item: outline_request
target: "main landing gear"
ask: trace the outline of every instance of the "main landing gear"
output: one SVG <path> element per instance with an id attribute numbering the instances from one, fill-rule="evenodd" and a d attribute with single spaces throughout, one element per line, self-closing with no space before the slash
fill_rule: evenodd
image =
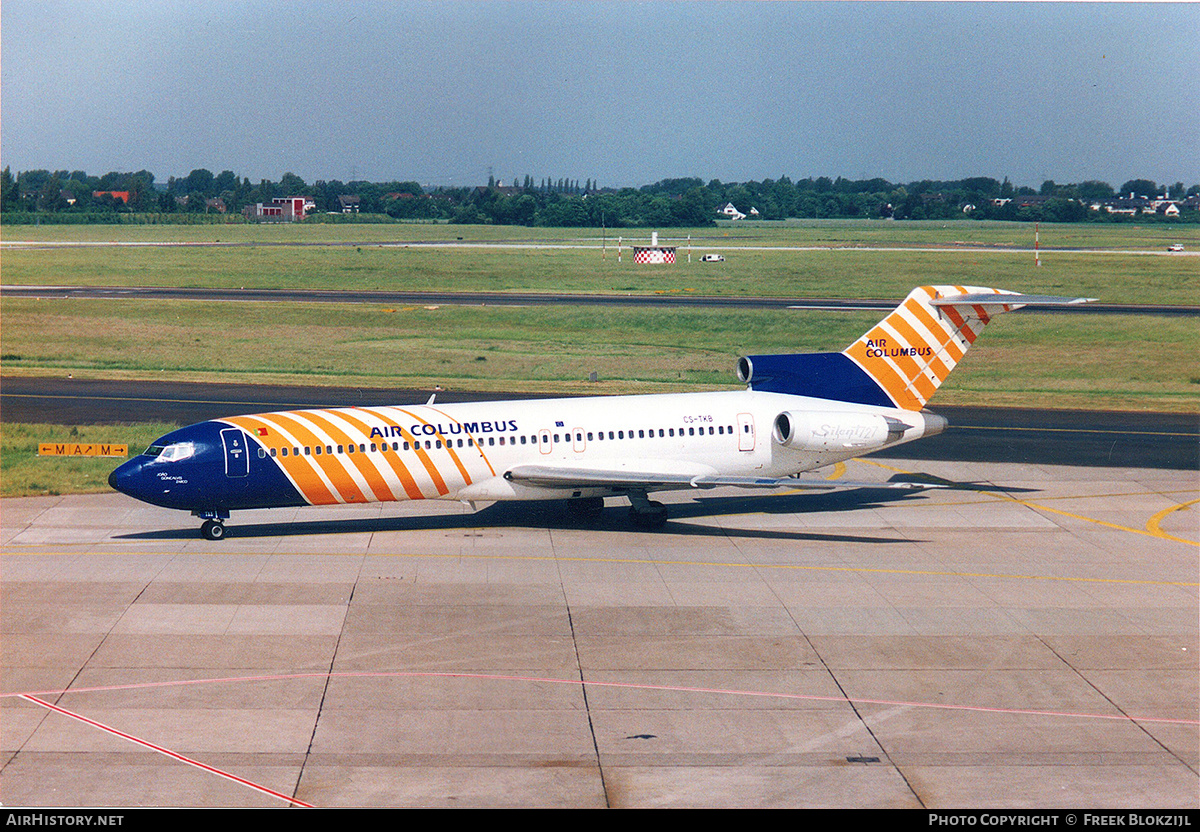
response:
<path id="1" fill-rule="evenodd" d="M 650 500 L 645 493 L 634 492 L 627 495 L 631 503 L 629 511 L 630 522 L 635 528 L 649 530 L 659 529 L 664 526 L 668 519 L 668 512 L 666 506 L 659 502 Z M 577 498 L 568 499 L 566 504 L 569 515 L 577 521 L 588 523 L 597 520 L 602 516 L 604 506 L 604 497 Z"/>
<path id="2" fill-rule="evenodd" d="M 648 499 L 646 493 L 630 493 L 629 498 L 631 503 L 630 512 L 630 521 L 637 528 L 650 530 L 662 528 L 668 520 L 668 512 L 666 506 L 659 502 Z"/>
<path id="3" fill-rule="evenodd" d="M 200 528 L 200 534 L 205 540 L 215 541 L 225 539 L 226 531 L 223 521 L 229 518 L 228 511 L 193 511 L 192 514 L 205 519 Z"/>

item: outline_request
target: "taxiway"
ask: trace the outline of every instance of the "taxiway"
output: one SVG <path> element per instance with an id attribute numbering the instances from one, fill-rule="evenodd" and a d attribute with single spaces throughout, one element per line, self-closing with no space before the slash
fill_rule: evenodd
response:
<path id="1" fill-rule="evenodd" d="M 898 495 L 874 491 L 758 496 L 735 491 L 667 495 L 673 518 L 660 533 L 632 531 L 614 502 L 595 527 L 577 525 L 551 505 L 498 504 L 474 515 L 459 505 L 434 502 L 240 513 L 224 542 L 199 540 L 192 518 L 111 495 L 23 498 L 0 503 L 1 570 L 0 786 L 5 806 L 529 806 L 562 807 L 739 806 L 1199 808 L 1200 741 L 1196 471 L 1178 469 L 870 459 L 852 462 L 846 476 L 860 481 L 915 470 L 972 487 Z"/>

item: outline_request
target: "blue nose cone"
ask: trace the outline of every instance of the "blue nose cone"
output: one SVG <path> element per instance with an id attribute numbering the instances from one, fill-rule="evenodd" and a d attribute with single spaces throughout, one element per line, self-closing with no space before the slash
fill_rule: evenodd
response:
<path id="1" fill-rule="evenodd" d="M 191 491 L 186 485 L 176 481 L 184 473 L 181 468 L 174 471 L 175 477 L 170 477 L 165 480 L 161 479 L 160 465 L 156 465 L 154 459 L 143 455 L 130 460 L 120 466 L 110 474 L 108 479 L 109 485 L 117 491 L 144 502 L 167 508 L 188 508 Z"/>
<path id="2" fill-rule="evenodd" d="M 142 479 L 142 461 L 137 457 L 124 463 L 112 472 L 108 478 L 108 483 L 113 489 L 125 494 L 139 499 L 143 499 L 139 485 Z"/>

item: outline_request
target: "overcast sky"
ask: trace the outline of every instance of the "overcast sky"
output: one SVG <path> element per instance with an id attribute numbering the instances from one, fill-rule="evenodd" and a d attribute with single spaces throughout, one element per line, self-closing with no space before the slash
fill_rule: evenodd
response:
<path id="1" fill-rule="evenodd" d="M 287 171 L 314 179 L 416 180 L 422 183 L 472 185 L 524 176 L 597 180 L 601 186 L 636 186 L 683 175 L 737 181 L 806 176 L 882 177 L 895 182 L 989 176 L 1023 185 L 1100 179 L 1116 186 L 1131 178 L 1200 184 L 1200 3 L 899 3 L 529 0 L 390 0 L 166 0 L 156 1 L 4 0 L 0 10 L 0 164 L 20 170 L 152 171 L 159 182 L 201 168 L 275 180 Z"/>

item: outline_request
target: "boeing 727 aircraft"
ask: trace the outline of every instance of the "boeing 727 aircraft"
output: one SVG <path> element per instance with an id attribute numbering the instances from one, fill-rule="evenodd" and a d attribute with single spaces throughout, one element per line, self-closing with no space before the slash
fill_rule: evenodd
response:
<path id="1" fill-rule="evenodd" d="M 583 513 L 599 513 L 607 496 L 628 497 L 633 523 L 651 529 L 667 522 L 667 508 L 647 496 L 656 491 L 733 486 L 750 488 L 915 487 L 906 483 L 854 483 L 795 479 L 804 472 L 943 431 L 947 420 L 922 409 L 993 316 L 1025 306 L 1059 306 L 1089 299 L 1025 295 L 980 287 L 928 286 L 915 289 L 892 313 L 842 352 L 748 356 L 739 359 L 736 372 L 747 388 L 736 391 L 455 404 L 301 410 L 240 416 L 203 422 L 165 435 L 110 475 L 111 487 L 150 504 L 187 511 L 204 520 L 200 533 L 209 540 L 223 539 L 231 510 L 419 499 L 478 501 L 566 499 Z"/>

